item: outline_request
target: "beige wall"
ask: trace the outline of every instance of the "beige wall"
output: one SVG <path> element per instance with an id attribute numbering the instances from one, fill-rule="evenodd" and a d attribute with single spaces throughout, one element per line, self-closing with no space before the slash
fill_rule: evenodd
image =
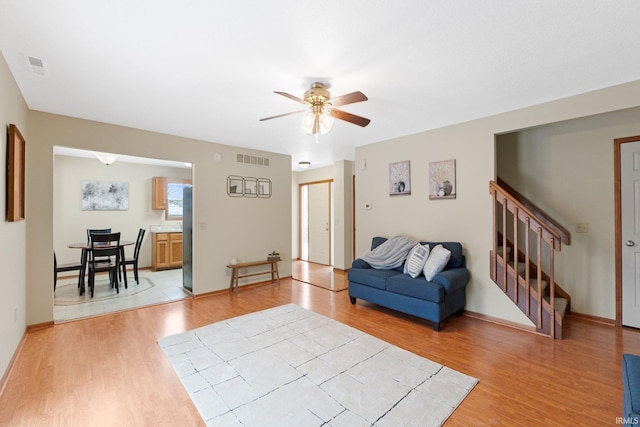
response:
<path id="1" fill-rule="evenodd" d="M 488 190 L 488 182 L 496 178 L 495 135 L 576 118 L 640 106 L 640 80 L 630 83 L 469 122 L 356 148 L 356 222 L 357 226 L 356 253 L 360 254 L 367 250 L 373 237 L 377 235 L 388 236 L 407 234 L 417 238 L 433 240 L 458 240 L 464 245 L 472 278 L 467 290 L 467 310 L 506 320 L 526 324 L 530 323 L 489 278 L 489 250 L 492 244 L 491 230 L 492 206 Z M 457 170 L 457 200 L 428 200 L 428 162 L 455 159 Z M 388 163 L 411 159 L 412 195 L 389 197 L 387 188 Z M 609 316 L 615 296 L 612 292 L 604 303 L 595 302 L 596 307 L 586 304 L 581 307 L 597 315 Z M 605 157 L 606 167 L 612 171 L 612 163 Z M 364 210 L 364 203 L 372 204 L 372 210 Z M 595 258 L 590 258 L 589 262 L 602 262 Z M 366 160 L 366 170 L 361 168 Z"/>
<path id="2" fill-rule="evenodd" d="M 572 311 L 615 320 L 615 258 L 613 140 L 622 137 L 640 135 L 640 107 L 624 110 L 547 125 L 504 135 L 497 138 L 498 175 L 536 204 L 564 227 L 571 232 L 571 244 L 563 246 L 561 252 L 557 254 L 555 266 L 556 281 L 571 295 Z M 575 233 L 576 223 L 588 223 L 588 233 Z"/>
<path id="3" fill-rule="evenodd" d="M 281 276 L 291 275 L 290 253 L 291 241 L 291 161 L 289 156 L 244 149 L 67 117 L 32 111 L 29 113 L 30 143 L 33 150 L 28 162 L 27 210 L 31 216 L 27 232 L 27 252 L 35 259 L 50 259 L 53 246 L 53 147 L 57 145 L 143 157 L 151 157 L 192 163 L 194 192 L 193 273 L 193 292 L 199 294 L 225 289 L 229 283 L 229 271 L 225 267 L 233 257 L 241 261 L 263 259 L 274 248 L 280 249 L 282 255 Z M 53 320 L 53 290 L 51 284 L 52 267 L 41 263 L 27 271 L 27 325 Z M 226 179 L 228 175 L 236 175 L 269 178 L 272 183 L 272 198 L 230 198 L 226 192 Z M 270 167 L 239 163 L 235 160 L 238 153 L 269 157 Z M 222 154 L 222 161 L 215 161 L 214 153 Z"/>
<path id="4" fill-rule="evenodd" d="M 53 226 L 54 249 L 59 263 L 78 261 L 80 253 L 77 249 L 68 249 L 67 244 L 74 242 L 81 242 L 86 240 L 86 228 L 111 228 L 122 233 L 121 239 L 135 241 L 140 227 L 147 231 L 140 254 L 139 264 L 141 268 L 151 266 L 151 236 L 149 232 L 149 226 L 176 222 L 165 220 L 165 210 L 153 210 L 151 205 L 152 191 L 152 178 L 156 176 L 191 179 L 191 169 L 159 166 L 145 164 L 121 162 L 117 161 L 109 166 L 102 165 L 97 159 L 54 155 Z M 86 180 L 127 182 L 129 187 L 129 209 L 124 211 L 82 211 L 81 206 L 81 183 Z M 132 256 L 133 246 L 127 252 L 127 256 Z"/>
<path id="5" fill-rule="evenodd" d="M 5 194 L 6 184 L 6 176 L 3 171 L 0 175 L 0 188 L 2 192 L 0 199 L 0 214 L 2 218 L 0 222 L 0 268 L 2 275 L 0 286 L 0 377 L 2 377 L 24 333 L 26 325 L 26 258 L 27 250 L 26 239 L 27 227 L 31 212 L 27 208 L 25 221 L 13 222 L 5 222 L 6 204 Z M 28 118 L 28 110 L 23 98 L 10 72 L 3 56 L 0 53 L 0 121 L 2 125 L 0 132 L 0 164 L 4 171 L 7 160 L 7 128 L 9 124 L 15 124 L 27 141 L 26 148 L 27 159 L 29 159 L 32 147 L 29 139 Z"/>

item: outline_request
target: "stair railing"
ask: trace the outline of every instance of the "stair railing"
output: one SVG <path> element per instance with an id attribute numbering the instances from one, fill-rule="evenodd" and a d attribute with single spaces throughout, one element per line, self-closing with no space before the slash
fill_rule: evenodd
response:
<path id="1" fill-rule="evenodd" d="M 531 296 L 530 287 L 531 246 L 530 235 L 535 236 L 534 246 L 536 259 L 533 261 L 537 269 L 535 289 L 537 294 L 535 298 L 537 302 L 537 328 L 542 329 L 543 297 L 542 281 L 543 247 L 546 243 L 548 256 L 547 265 L 549 281 L 550 327 L 550 335 L 555 337 L 555 297 L 556 293 L 554 276 L 555 258 L 555 252 L 561 250 L 561 242 L 570 243 L 570 234 L 547 215 L 503 181 L 499 180 L 500 184 L 490 181 L 490 193 L 493 198 L 493 220 L 494 226 L 492 260 L 492 278 L 497 284 L 499 235 L 501 235 L 502 255 L 503 262 L 502 277 L 503 291 L 507 291 L 509 274 L 513 274 L 514 292 L 514 302 L 518 305 L 520 296 L 518 289 L 519 278 L 518 267 L 521 244 L 523 245 L 524 260 L 525 302 L 525 314 L 530 317 L 530 300 Z M 509 235 L 513 246 L 513 264 L 512 273 L 508 271 L 508 254 Z M 513 218 L 512 228 L 509 230 L 509 215 Z M 521 227 L 524 231 L 524 242 L 521 242 Z M 496 230 L 500 221 L 502 230 Z M 502 218 L 498 221 L 498 212 Z"/>

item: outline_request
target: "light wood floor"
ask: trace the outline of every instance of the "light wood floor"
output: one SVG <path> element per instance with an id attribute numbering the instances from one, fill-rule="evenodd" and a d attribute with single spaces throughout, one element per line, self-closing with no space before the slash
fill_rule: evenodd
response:
<path id="1" fill-rule="evenodd" d="M 348 283 L 347 272 L 343 270 L 336 270 L 332 267 L 305 261 L 295 260 L 292 263 L 292 277 L 296 280 L 322 287 L 335 292 L 339 292 L 348 289 Z"/>
<path id="2" fill-rule="evenodd" d="M 635 330 L 596 324 L 571 318 L 564 340 L 558 341 L 465 316 L 455 317 L 444 322 L 439 333 L 433 332 L 428 322 L 359 301 L 354 305 L 350 304 L 347 292 L 334 292 L 290 279 L 283 279 L 280 286 L 271 284 L 241 289 L 236 293 L 224 293 L 55 325 L 49 328 L 30 331 L 0 401 L 0 426 L 200 426 L 204 424 L 156 342 L 158 338 L 236 316 L 292 302 L 339 321 L 456 370 L 479 378 L 479 383 L 447 422 L 446 426 L 614 426 L 621 413 L 621 356 L 623 352 L 640 353 L 640 333 Z"/>

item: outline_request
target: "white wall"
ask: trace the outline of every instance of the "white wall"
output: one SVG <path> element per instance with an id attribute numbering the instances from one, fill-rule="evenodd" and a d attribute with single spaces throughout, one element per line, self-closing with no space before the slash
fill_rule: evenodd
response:
<path id="1" fill-rule="evenodd" d="M 555 280 L 571 295 L 572 311 L 615 320 L 615 269 L 614 172 L 613 139 L 622 137 L 640 135 L 640 108 L 633 108 L 594 116 L 571 120 L 503 135 L 497 138 L 498 175 L 541 208 L 571 233 L 571 245 L 564 245 L 555 260 Z M 575 233 L 576 223 L 588 223 L 588 233 Z"/>
<path id="2" fill-rule="evenodd" d="M 105 166 L 95 159 L 55 155 L 54 160 L 53 235 L 55 252 L 59 263 L 73 262 L 79 259 L 80 252 L 76 249 L 68 249 L 67 244 L 86 240 L 86 228 L 110 228 L 114 231 L 121 231 L 121 239 L 135 241 L 140 227 L 147 230 L 140 253 L 139 266 L 142 268 L 151 266 L 151 237 L 149 226 L 176 222 L 165 220 L 165 210 L 152 210 L 152 178 L 156 176 L 191 179 L 191 169 L 122 162 L 116 161 L 113 165 Z M 86 180 L 127 182 L 129 187 L 129 209 L 125 211 L 82 211 L 81 206 L 81 183 Z M 133 256 L 133 246 L 127 252 L 127 256 Z"/>
<path id="3" fill-rule="evenodd" d="M 290 156 L 245 149 L 61 116 L 41 112 L 29 111 L 29 134 L 32 150 L 27 160 L 27 211 L 31 215 L 27 230 L 27 251 L 32 259 L 50 259 L 53 246 L 53 147 L 57 145 L 97 151 L 105 151 L 134 156 L 188 162 L 193 165 L 194 202 L 193 263 L 193 290 L 196 295 L 228 288 L 230 275 L 226 266 L 233 257 L 242 261 L 265 259 L 267 254 L 275 248 L 281 251 L 283 261 L 280 272 L 283 277 L 291 275 L 290 251 L 291 241 L 291 162 Z M 53 320 L 53 289 L 51 285 L 52 267 L 40 262 L 27 270 L 27 325 L 47 322 Z M 233 198 L 226 195 L 227 175 L 235 175 L 267 178 L 272 181 L 272 198 Z M 239 163 L 235 160 L 238 153 L 269 157 L 270 167 Z M 222 154 L 222 161 L 215 160 L 214 153 Z"/>
<path id="4" fill-rule="evenodd" d="M 4 376 L 6 370 L 25 331 L 26 323 L 26 264 L 27 248 L 26 241 L 27 225 L 33 212 L 26 209 L 26 220 L 17 222 L 6 222 L 6 200 L 5 196 L 6 188 L 6 173 L 0 173 L 0 188 L 2 192 L 0 199 L 0 210 L 2 217 L 0 221 L 0 268 L 2 275 L 0 286 L 0 377 Z M 15 124 L 18 128 L 26 141 L 26 149 L 27 163 L 31 155 L 32 147 L 28 126 L 28 110 L 25 102 L 10 72 L 3 56 L 0 53 L 0 121 L 2 125 L 0 132 L 0 164 L 4 172 L 7 162 L 7 128 L 9 124 Z"/>
<path id="5" fill-rule="evenodd" d="M 403 233 L 422 239 L 460 241 L 464 246 L 472 281 L 467 289 L 467 310 L 501 319 L 526 324 L 530 323 L 489 278 L 489 253 L 492 243 L 491 229 L 492 205 L 487 184 L 496 177 L 495 135 L 555 122 L 640 106 L 640 80 L 630 83 L 469 122 L 356 148 L 356 165 L 367 164 L 366 171 L 356 166 L 356 253 L 361 254 L 369 248 L 372 236 L 380 235 L 389 237 Z M 457 200 L 428 200 L 428 166 L 429 162 L 455 158 L 457 171 Z M 411 159 L 412 195 L 391 197 L 387 194 L 388 163 Z M 584 309 L 591 313 L 608 316 L 610 312 L 608 308 L 615 298 L 613 292 L 605 302 L 595 302 L 597 309 L 586 304 Z M 364 203 L 372 203 L 372 210 L 364 210 Z M 612 164 L 605 158 L 606 167 L 612 171 Z M 590 262 L 601 262 L 597 258 Z"/>

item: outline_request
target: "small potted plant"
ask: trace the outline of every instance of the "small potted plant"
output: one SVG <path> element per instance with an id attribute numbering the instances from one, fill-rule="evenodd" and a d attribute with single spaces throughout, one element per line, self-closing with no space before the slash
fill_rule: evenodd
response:
<path id="1" fill-rule="evenodd" d="M 280 258 L 280 254 L 276 251 L 275 250 L 268 254 L 268 261 L 279 260 Z"/>

